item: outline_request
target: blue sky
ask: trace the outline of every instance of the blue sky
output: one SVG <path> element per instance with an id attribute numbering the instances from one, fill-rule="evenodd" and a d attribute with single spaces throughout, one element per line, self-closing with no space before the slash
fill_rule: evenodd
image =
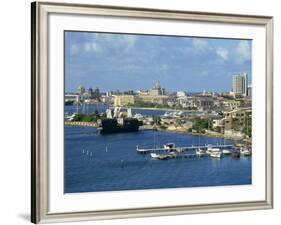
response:
<path id="1" fill-rule="evenodd" d="M 88 32 L 67 32 L 65 34 L 65 92 L 72 92 L 77 90 L 78 85 L 83 84 L 85 89 L 99 87 L 101 91 L 118 90 L 143 90 L 151 88 L 156 81 L 160 81 L 162 87 L 169 91 L 179 91 L 196 92 L 204 90 L 209 91 L 230 91 L 232 84 L 232 75 L 236 73 L 244 72 L 248 73 L 251 81 L 251 59 L 252 45 L 250 40 L 219 39 L 209 38 L 184 37 L 168 36 L 119 34 Z"/>

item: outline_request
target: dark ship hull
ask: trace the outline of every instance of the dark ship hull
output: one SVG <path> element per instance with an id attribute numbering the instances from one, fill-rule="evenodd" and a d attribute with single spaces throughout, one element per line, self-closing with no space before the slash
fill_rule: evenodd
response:
<path id="1" fill-rule="evenodd" d="M 105 119 L 101 121 L 100 134 L 104 135 L 105 134 L 121 133 L 128 132 L 135 132 L 139 131 L 140 122 L 136 119 L 127 118 L 122 120 L 122 123 L 118 123 L 117 119 Z"/>

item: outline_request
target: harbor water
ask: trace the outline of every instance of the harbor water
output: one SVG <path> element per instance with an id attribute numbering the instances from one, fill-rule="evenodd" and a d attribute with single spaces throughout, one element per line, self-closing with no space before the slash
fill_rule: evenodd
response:
<path id="1" fill-rule="evenodd" d="M 67 115 L 71 115 L 74 113 L 91 114 L 98 110 L 99 113 L 107 111 L 105 110 L 109 108 L 112 106 L 105 104 L 86 104 L 82 105 L 78 105 L 80 106 L 72 105 L 65 106 L 65 114 Z M 166 111 L 170 112 L 174 110 L 159 110 L 155 109 L 151 110 L 147 109 L 137 109 L 133 108 L 132 111 L 133 114 L 139 113 L 143 115 L 154 116 L 161 116 L 165 114 Z M 194 114 L 191 112 L 184 112 L 187 114 Z M 196 112 L 197 114 L 200 112 Z"/>
<path id="2" fill-rule="evenodd" d="M 109 134 L 104 136 L 97 133 L 97 129 L 93 127 L 79 127 L 65 126 L 65 161 L 64 166 L 65 172 L 64 177 L 64 189 L 65 193 L 109 191 L 153 189 L 167 188 L 188 187 L 219 186 L 226 185 L 246 185 L 251 184 L 252 180 L 251 157 L 246 157 L 242 156 L 236 159 L 229 156 L 225 156 L 220 159 L 205 157 L 186 158 L 162 160 L 155 160 L 151 158 L 149 154 L 137 154 L 136 149 L 137 145 L 144 148 L 159 147 L 168 142 L 172 142 L 179 146 L 184 146 L 212 144 L 233 144 L 233 141 L 203 136 L 193 136 L 189 134 L 174 133 L 158 131 L 142 131 L 130 133 Z"/>

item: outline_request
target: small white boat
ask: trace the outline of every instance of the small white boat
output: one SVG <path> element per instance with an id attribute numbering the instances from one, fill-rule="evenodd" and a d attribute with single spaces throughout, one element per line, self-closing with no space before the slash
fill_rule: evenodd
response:
<path id="1" fill-rule="evenodd" d="M 250 156 L 251 154 L 251 152 L 246 148 L 244 148 L 240 150 L 240 153 L 244 156 Z"/>
<path id="2" fill-rule="evenodd" d="M 154 153 L 150 153 L 151 158 L 157 159 L 158 158 L 158 154 Z"/>
<path id="3" fill-rule="evenodd" d="M 156 159 L 162 160 L 170 158 L 170 156 L 165 154 L 150 153 L 151 158 Z"/>
<path id="4" fill-rule="evenodd" d="M 222 152 L 224 155 L 230 155 L 232 153 L 231 150 L 227 149 L 223 149 Z"/>
<path id="5" fill-rule="evenodd" d="M 210 155 L 211 157 L 216 158 L 221 158 L 222 154 L 222 153 L 218 151 L 216 152 L 211 152 Z"/>
<path id="6" fill-rule="evenodd" d="M 206 153 L 209 154 L 216 152 L 220 152 L 220 149 L 218 148 L 207 147 L 209 148 L 207 149 Z"/>
<path id="7" fill-rule="evenodd" d="M 201 156 L 205 155 L 205 151 L 202 149 L 198 148 L 197 150 L 196 148 L 196 154 L 197 156 Z"/>

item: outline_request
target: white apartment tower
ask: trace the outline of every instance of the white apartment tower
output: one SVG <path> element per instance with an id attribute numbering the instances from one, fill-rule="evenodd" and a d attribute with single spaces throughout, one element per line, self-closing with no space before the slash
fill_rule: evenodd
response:
<path id="1" fill-rule="evenodd" d="M 233 75 L 232 84 L 232 89 L 234 93 L 240 95 L 247 96 L 248 80 L 248 78 L 247 73 L 239 73 L 241 74 L 237 74 Z"/>

